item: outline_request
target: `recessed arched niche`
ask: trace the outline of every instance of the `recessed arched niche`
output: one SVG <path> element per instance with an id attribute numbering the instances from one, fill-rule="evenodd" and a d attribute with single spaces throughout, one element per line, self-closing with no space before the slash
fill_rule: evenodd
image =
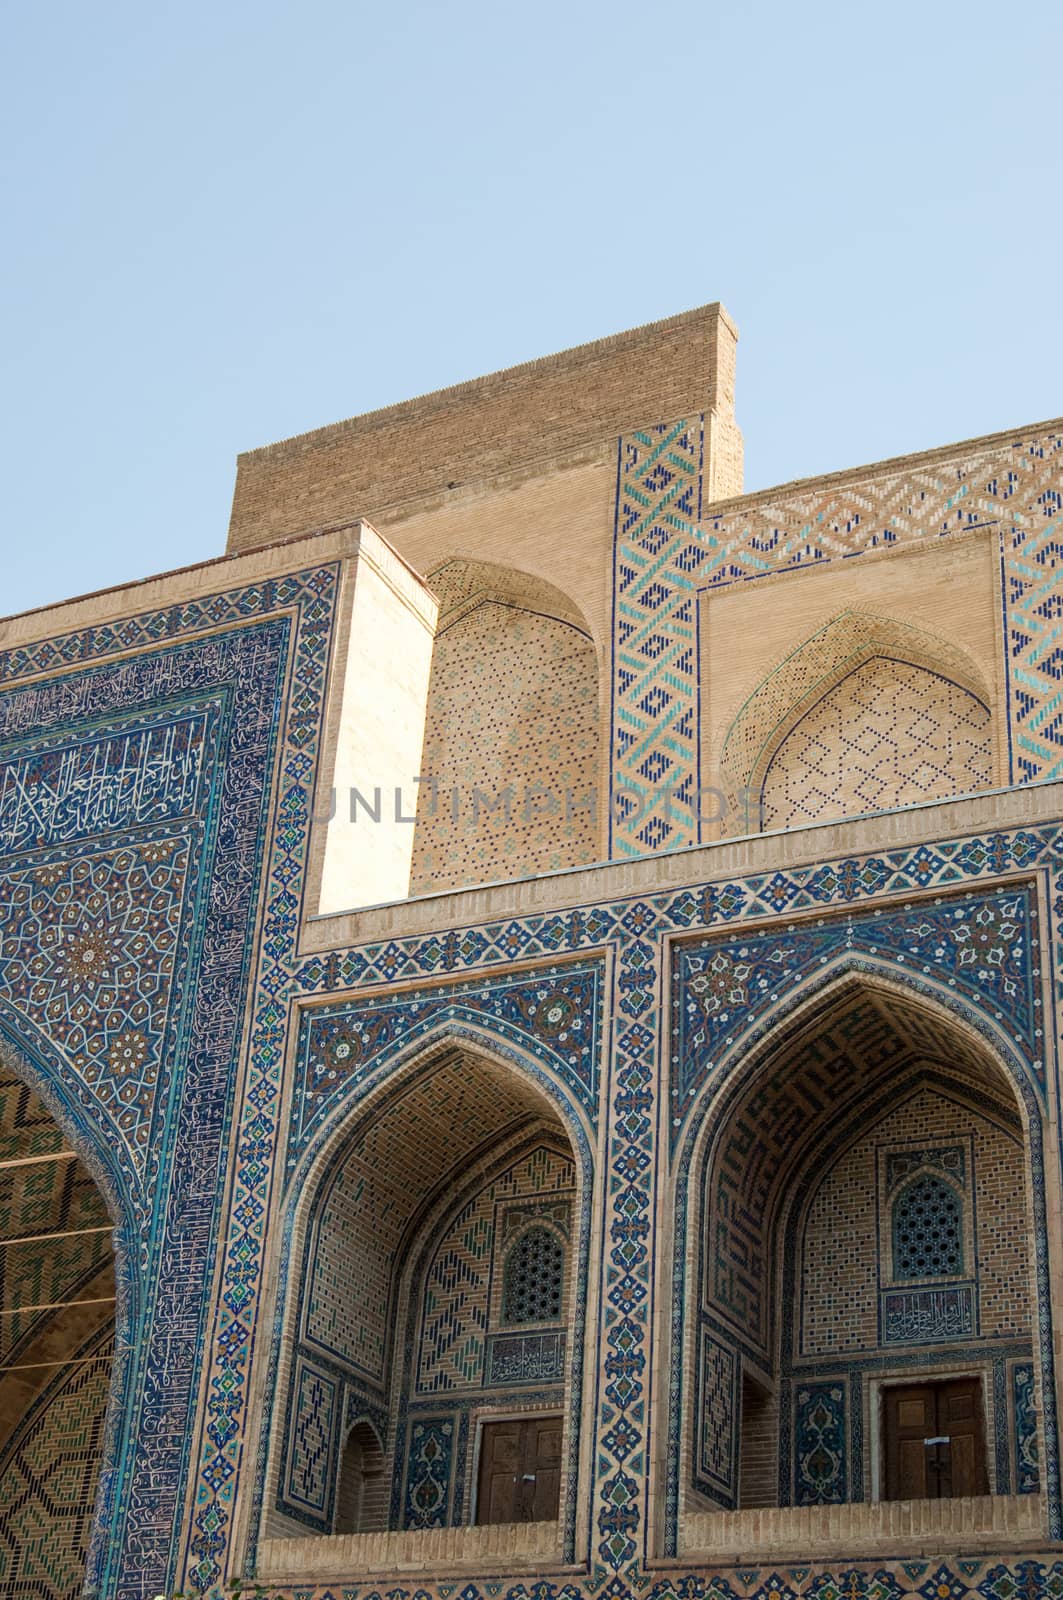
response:
<path id="1" fill-rule="evenodd" d="M 1046 1223 L 1032 1177 L 1040 1169 L 1041 1131 L 1033 1095 L 1020 1088 L 1021 1069 L 938 1000 L 870 970 L 840 974 L 762 1035 L 764 1042 L 735 1062 L 696 1118 L 678 1200 L 686 1232 L 676 1240 L 674 1302 L 680 1334 L 673 1365 L 682 1443 L 671 1481 L 668 1540 L 680 1551 L 727 1548 L 770 1511 L 778 1538 L 828 1539 L 827 1509 L 849 1536 L 871 1543 L 886 1534 L 885 1505 L 916 1502 L 915 1525 L 945 1539 L 960 1535 L 962 1518 L 988 1532 L 1021 1526 L 1033 1535 L 1041 1528 L 1045 1413 L 1042 1370 L 1048 1309 L 1037 1287 L 1036 1256 Z"/>
<path id="2" fill-rule="evenodd" d="M 34 1595 L 34 1600 L 78 1600 L 85 1583 L 105 1441 L 115 1337 L 116 1285 L 112 1219 L 103 1194 L 52 1114 L 22 1074 L 14 1055 L 0 1048 L 0 1598 Z"/>
<path id="3" fill-rule="evenodd" d="M 577 1513 L 578 1450 L 589 1193 L 586 1150 L 562 1105 L 516 1064 L 471 1041 L 443 1038 L 405 1066 L 338 1124 L 301 1188 L 281 1312 L 283 1330 L 262 1525 L 261 1573 L 281 1574 L 291 1541 L 313 1538 L 315 1571 L 350 1570 L 351 1561 L 372 1567 L 454 1529 L 465 1530 L 459 1553 L 474 1561 L 503 1536 L 540 1554 L 571 1548 Z"/>
<path id="4" fill-rule="evenodd" d="M 992 690 L 968 654 L 953 642 L 896 619 L 861 611 L 846 611 L 794 648 L 766 675 L 732 720 L 721 746 L 718 809 L 726 835 L 791 828 L 897 808 L 986 789 L 996 781 L 999 766 Z"/>

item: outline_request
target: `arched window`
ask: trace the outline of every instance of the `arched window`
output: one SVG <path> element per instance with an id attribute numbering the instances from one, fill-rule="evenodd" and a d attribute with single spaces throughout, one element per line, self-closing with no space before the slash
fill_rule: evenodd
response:
<path id="1" fill-rule="evenodd" d="M 948 1183 L 930 1173 L 924 1173 L 904 1188 L 893 1204 L 892 1219 L 894 1279 L 899 1280 L 924 1280 L 957 1275 L 963 1272 L 963 1246 L 962 1209 L 960 1197 Z"/>
<path id="2" fill-rule="evenodd" d="M 386 1519 L 384 1464 L 383 1452 L 377 1434 L 369 1423 L 360 1420 L 350 1431 L 344 1449 L 340 1469 L 334 1528 L 336 1533 L 356 1533 L 373 1531 L 383 1527 Z"/>
<path id="3" fill-rule="evenodd" d="M 564 1247 L 553 1232 L 543 1227 L 532 1227 L 522 1234 L 508 1253 L 504 1266 L 502 1320 L 508 1325 L 556 1321 L 561 1317 L 564 1279 Z"/>

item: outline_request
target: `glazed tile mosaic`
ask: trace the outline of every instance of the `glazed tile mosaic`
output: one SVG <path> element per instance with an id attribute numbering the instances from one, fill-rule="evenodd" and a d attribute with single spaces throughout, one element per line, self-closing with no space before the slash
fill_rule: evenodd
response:
<path id="1" fill-rule="evenodd" d="M 698 594 L 765 576 L 990 529 L 996 535 L 1001 577 L 1010 782 L 1029 782 L 1055 777 L 1063 770 L 1059 651 L 1054 625 L 1063 502 L 1059 487 L 1063 436 L 1054 431 L 1009 449 L 988 450 L 936 468 L 904 468 L 847 482 L 796 489 L 714 517 L 703 504 L 705 421 L 704 415 L 639 431 L 620 441 L 614 556 L 613 854 L 632 855 L 694 843 L 701 837 L 699 790 L 719 778 L 700 771 Z"/>

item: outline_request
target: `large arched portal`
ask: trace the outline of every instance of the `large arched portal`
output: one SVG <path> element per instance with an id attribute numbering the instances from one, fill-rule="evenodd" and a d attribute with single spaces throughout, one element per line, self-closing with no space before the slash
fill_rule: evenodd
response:
<path id="1" fill-rule="evenodd" d="M 274 1542 L 314 1534 L 404 1534 L 506 1523 L 552 1524 L 559 1550 L 573 1527 L 585 1276 L 587 1174 L 555 1103 L 523 1071 L 470 1043 L 447 1038 L 405 1069 L 348 1120 L 319 1159 L 301 1203 L 300 1253 L 291 1260 L 271 1476 L 263 1531 Z"/>
<path id="2" fill-rule="evenodd" d="M 96 1500 L 114 1347 L 115 1291 L 112 1220 L 100 1191 L 46 1107 L 0 1051 L 0 1600 L 75 1600 L 83 1591 Z"/>
<path id="3" fill-rule="evenodd" d="M 778 1507 L 850 1506 L 885 1501 L 981 1500 L 995 1519 L 988 1496 L 1029 1496 L 1023 1514 L 1036 1513 L 1042 1455 L 1039 1320 L 1033 1250 L 1039 1218 L 1031 1186 L 1030 1110 L 993 1048 L 938 1002 L 865 971 L 837 980 L 811 1008 L 777 1029 L 755 1059 L 736 1071 L 708 1111 L 691 1170 L 688 1214 L 697 1265 L 686 1323 L 684 1485 L 678 1485 L 679 1524 L 699 1525 L 699 1513 Z"/>

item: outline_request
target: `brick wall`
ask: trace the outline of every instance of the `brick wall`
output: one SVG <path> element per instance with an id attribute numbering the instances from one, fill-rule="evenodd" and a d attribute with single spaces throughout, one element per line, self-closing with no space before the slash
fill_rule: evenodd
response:
<path id="1" fill-rule="evenodd" d="M 385 508 L 453 490 L 584 447 L 656 421 L 707 410 L 729 403 L 733 392 L 733 326 L 717 303 L 240 455 L 228 544 L 232 553 L 329 524 L 377 514 Z M 723 492 L 735 492 L 733 426 L 728 438 L 729 469 Z"/>
<path id="2" fill-rule="evenodd" d="M 1021 1145 L 993 1122 L 935 1092 L 923 1090 L 865 1134 L 826 1175 L 810 1206 L 803 1239 L 801 1347 L 794 1355 L 811 1356 L 878 1348 L 879 1338 L 877 1291 L 891 1283 L 889 1216 L 898 1186 L 888 1187 L 884 1164 L 890 1154 L 951 1146 L 970 1151 L 959 1187 L 964 1193 L 964 1278 L 977 1280 L 982 1338 L 1027 1337 L 1030 1329 L 1029 1237 Z"/>

